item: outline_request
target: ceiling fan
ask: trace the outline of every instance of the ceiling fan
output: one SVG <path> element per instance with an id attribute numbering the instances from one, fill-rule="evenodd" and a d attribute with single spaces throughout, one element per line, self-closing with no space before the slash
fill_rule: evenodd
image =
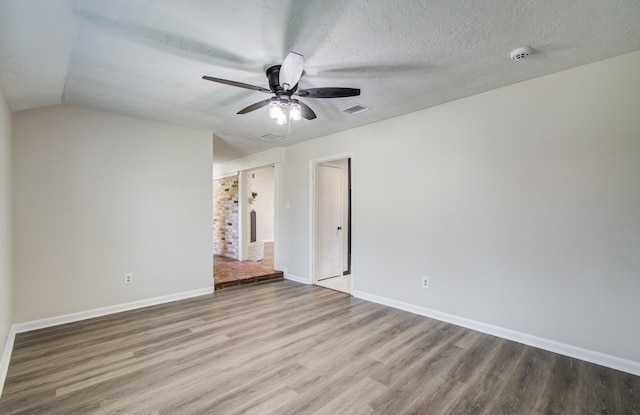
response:
<path id="1" fill-rule="evenodd" d="M 292 120 L 306 119 L 311 120 L 316 118 L 315 112 L 307 105 L 296 98 L 339 98 L 356 96 L 360 95 L 360 89 L 335 87 L 314 88 L 298 90 L 298 83 L 302 75 L 304 59 L 303 55 L 293 52 L 289 52 L 282 64 L 269 67 L 266 71 L 269 84 L 269 89 L 240 82 L 207 76 L 203 76 L 203 79 L 224 84 L 275 95 L 273 97 L 255 103 L 241 110 L 236 114 L 245 114 L 268 105 L 270 118 L 274 118 L 279 126 L 286 124 L 288 118 Z"/>

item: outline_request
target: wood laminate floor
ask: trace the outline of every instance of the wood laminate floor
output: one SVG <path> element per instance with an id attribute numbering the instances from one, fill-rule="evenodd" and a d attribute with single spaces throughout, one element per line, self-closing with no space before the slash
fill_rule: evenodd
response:
<path id="1" fill-rule="evenodd" d="M 332 290 L 284 281 L 222 290 L 209 295 L 17 335 L 0 408 L 0 414 L 430 414 L 640 414 L 640 377 L 638 377 L 358 299 Z"/>

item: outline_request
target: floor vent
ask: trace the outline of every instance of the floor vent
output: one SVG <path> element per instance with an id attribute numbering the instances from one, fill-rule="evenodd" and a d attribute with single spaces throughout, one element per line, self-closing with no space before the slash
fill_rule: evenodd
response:
<path id="1" fill-rule="evenodd" d="M 356 114 L 370 110 L 372 108 L 369 108 L 359 104 L 357 104 L 353 106 L 348 108 L 342 109 L 342 111 L 351 114 Z"/>
<path id="2" fill-rule="evenodd" d="M 260 136 L 260 137 L 269 141 L 278 141 L 284 138 L 285 137 L 281 135 L 271 134 L 269 134 L 271 133 Z"/>

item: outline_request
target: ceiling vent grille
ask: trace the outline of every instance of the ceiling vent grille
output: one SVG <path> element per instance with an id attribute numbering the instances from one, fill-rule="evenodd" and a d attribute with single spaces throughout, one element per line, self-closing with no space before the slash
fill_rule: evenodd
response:
<path id="1" fill-rule="evenodd" d="M 261 136 L 259 137 L 272 142 L 278 141 L 283 139 L 285 137 L 282 135 L 278 135 L 269 133 Z"/>
<path id="2" fill-rule="evenodd" d="M 348 108 L 342 109 L 342 111 L 351 114 L 356 114 L 364 112 L 369 110 L 372 109 L 359 104 L 357 104 L 353 106 Z"/>

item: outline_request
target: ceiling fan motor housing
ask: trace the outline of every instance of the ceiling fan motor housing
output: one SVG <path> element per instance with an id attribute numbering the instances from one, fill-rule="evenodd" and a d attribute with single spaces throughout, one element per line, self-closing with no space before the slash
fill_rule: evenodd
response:
<path id="1" fill-rule="evenodd" d="M 292 88 L 285 92 L 280 83 L 279 77 L 281 65 L 276 65 L 271 67 L 266 70 L 266 74 L 268 79 L 270 89 L 279 96 L 282 95 L 286 95 L 290 96 L 297 90 L 298 84 L 297 84 Z"/>

